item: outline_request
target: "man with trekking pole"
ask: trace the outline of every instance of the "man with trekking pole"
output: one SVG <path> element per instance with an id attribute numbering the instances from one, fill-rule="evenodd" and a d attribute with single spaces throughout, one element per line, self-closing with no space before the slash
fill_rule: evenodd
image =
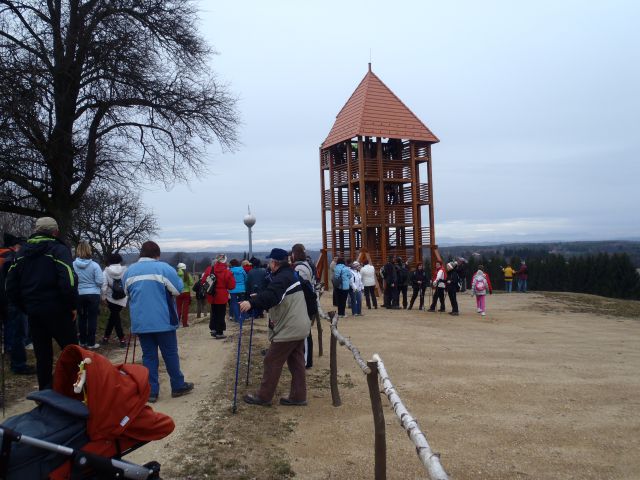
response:
<path id="1" fill-rule="evenodd" d="M 256 394 L 244 395 L 244 402 L 254 405 L 270 406 L 285 362 L 286 361 L 292 376 L 289 396 L 280 398 L 280 404 L 288 406 L 302 406 L 307 404 L 304 348 L 304 341 L 310 333 L 311 325 L 301 284 L 288 261 L 288 252 L 282 249 L 274 248 L 268 257 L 273 279 L 265 290 L 240 303 L 241 313 L 254 309 L 269 310 L 269 339 L 271 343 L 264 359 L 264 371 L 261 384 Z"/>

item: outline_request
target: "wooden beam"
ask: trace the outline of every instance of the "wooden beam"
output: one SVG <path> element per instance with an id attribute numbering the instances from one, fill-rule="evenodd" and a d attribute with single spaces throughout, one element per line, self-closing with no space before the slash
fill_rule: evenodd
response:
<path id="1" fill-rule="evenodd" d="M 365 188 L 366 190 L 365 179 L 366 174 L 365 169 L 365 160 L 363 143 L 361 137 L 358 137 L 358 154 L 359 176 L 360 204 L 360 220 L 361 242 L 360 251 L 363 248 L 367 248 L 367 230 L 368 222 L 367 218 L 366 195 Z"/>
<path id="2" fill-rule="evenodd" d="M 420 253 L 421 249 L 419 241 L 420 237 L 421 224 L 419 220 L 418 211 L 419 184 L 417 182 L 417 166 L 415 162 L 415 142 L 410 140 L 410 169 L 412 193 L 411 197 L 412 205 L 413 229 L 413 235 L 414 249 L 413 256 L 417 266 L 420 261 Z"/>
<path id="3" fill-rule="evenodd" d="M 354 215 L 354 203 L 352 181 L 351 183 L 352 170 L 354 166 L 351 157 L 351 139 L 347 143 L 347 183 L 348 205 L 348 223 L 349 245 L 349 257 L 353 257 L 353 250 L 355 241 L 355 237 L 353 225 Z"/>
<path id="4" fill-rule="evenodd" d="M 379 191 L 380 213 L 381 217 L 380 222 L 380 234 L 381 260 L 382 264 L 379 268 L 386 263 L 387 255 L 387 251 L 388 235 L 386 213 L 385 195 L 384 188 L 383 160 L 382 151 L 382 143 L 378 141 L 376 154 L 378 163 L 379 179 L 378 185 Z"/>

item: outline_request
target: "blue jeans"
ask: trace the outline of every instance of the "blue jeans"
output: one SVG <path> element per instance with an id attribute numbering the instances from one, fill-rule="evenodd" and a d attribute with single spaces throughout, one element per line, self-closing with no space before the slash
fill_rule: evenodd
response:
<path id="1" fill-rule="evenodd" d="M 243 291 L 238 293 L 230 293 L 230 315 L 236 322 L 240 320 L 240 315 L 239 302 L 244 300 L 245 294 Z"/>
<path id="2" fill-rule="evenodd" d="M 25 314 L 12 304 L 8 305 L 8 315 L 6 325 L 5 334 L 6 350 L 10 352 L 10 368 L 14 373 L 23 370 L 27 367 L 27 361 L 25 347 L 25 343 L 26 331 L 25 327 L 27 319 Z"/>
<path id="3" fill-rule="evenodd" d="M 158 371 L 159 365 L 158 348 L 160 349 L 170 380 L 172 392 L 179 390 L 185 385 L 184 377 L 180 369 L 176 330 L 171 330 L 173 331 L 138 334 L 143 354 L 143 364 L 149 371 L 149 381 L 151 388 L 151 394 L 156 396 L 159 392 L 159 382 Z"/>
<path id="4" fill-rule="evenodd" d="M 518 279 L 518 291 L 521 292 L 526 293 L 527 291 L 527 279 Z"/>
<path id="5" fill-rule="evenodd" d="M 362 292 L 358 291 L 349 290 L 349 295 L 351 302 L 351 309 L 353 315 L 357 314 L 361 314 L 362 302 Z"/>
<path id="6" fill-rule="evenodd" d="M 512 280 L 505 280 L 505 292 L 510 293 L 512 292 Z"/>

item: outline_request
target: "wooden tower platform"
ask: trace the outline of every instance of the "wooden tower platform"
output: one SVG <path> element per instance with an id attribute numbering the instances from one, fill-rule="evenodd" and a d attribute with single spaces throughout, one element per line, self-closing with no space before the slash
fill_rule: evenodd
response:
<path id="1" fill-rule="evenodd" d="M 324 252 L 354 260 L 368 251 L 376 268 L 381 267 L 389 256 L 399 257 L 414 264 L 423 261 L 423 249 L 429 251 L 433 260 L 439 257 L 435 240 L 431 145 L 440 141 L 372 71 L 370 63 L 368 72 L 339 113 L 331 130 L 320 148 L 320 162 L 323 240 Z"/>

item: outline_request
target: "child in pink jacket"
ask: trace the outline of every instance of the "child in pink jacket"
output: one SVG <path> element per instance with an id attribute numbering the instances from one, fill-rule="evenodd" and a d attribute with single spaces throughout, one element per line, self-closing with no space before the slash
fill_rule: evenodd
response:
<path id="1" fill-rule="evenodd" d="M 484 267 L 480 265 L 477 272 L 474 274 L 472 282 L 472 295 L 476 296 L 477 312 L 484 316 L 486 315 L 486 295 L 491 292 L 491 285 L 488 276 L 483 271 Z"/>

